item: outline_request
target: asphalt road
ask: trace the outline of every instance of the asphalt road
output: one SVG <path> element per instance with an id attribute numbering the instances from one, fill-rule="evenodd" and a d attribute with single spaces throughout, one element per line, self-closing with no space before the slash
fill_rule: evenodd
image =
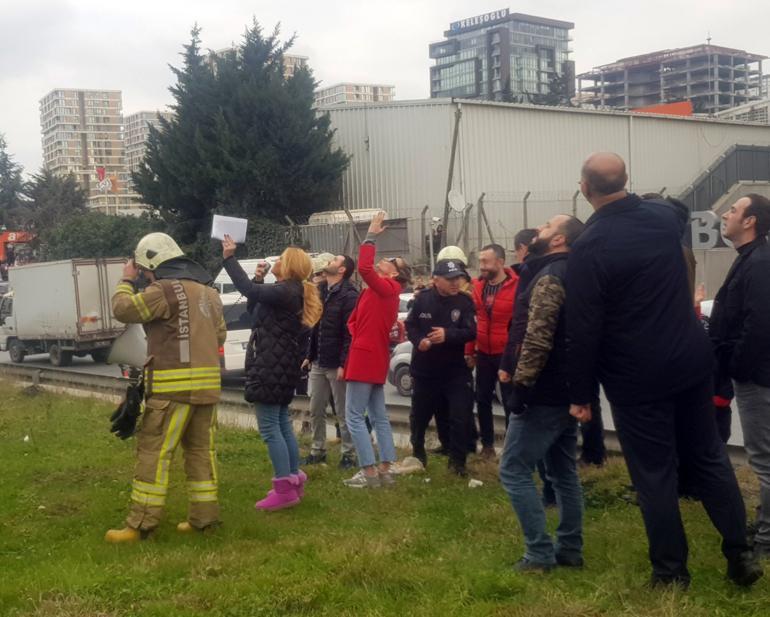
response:
<path id="1" fill-rule="evenodd" d="M 73 358 L 73 365 L 64 369 L 76 372 L 120 377 L 120 371 L 118 367 L 113 365 L 95 364 L 89 356 L 84 358 Z M 738 416 L 736 405 L 733 403 L 732 434 L 729 444 L 743 446 L 743 436 Z M 385 384 L 386 404 L 409 405 L 410 399 L 399 395 L 394 386 Z M 29 356 L 25 358 L 24 365 L 29 366 L 39 366 L 43 368 L 51 368 L 47 354 Z M 610 429 L 614 428 L 608 402 L 602 393 L 601 401 L 602 407 L 602 414 L 606 428 Z M 236 388 L 241 386 L 242 381 L 236 377 L 225 377 L 224 386 Z M 11 363 L 8 354 L 0 351 L 0 363 Z M 501 405 L 494 404 L 493 414 L 502 416 L 503 412 Z"/>

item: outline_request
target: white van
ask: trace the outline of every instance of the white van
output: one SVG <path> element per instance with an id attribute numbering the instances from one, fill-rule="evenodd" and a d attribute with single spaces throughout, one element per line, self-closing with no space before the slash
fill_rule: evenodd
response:
<path id="1" fill-rule="evenodd" d="M 252 328 L 252 318 L 248 311 L 246 298 L 237 292 L 221 294 L 223 310 L 227 331 L 227 338 L 220 351 L 220 361 L 222 372 L 231 375 L 243 374 L 244 370 L 246 351 Z"/>

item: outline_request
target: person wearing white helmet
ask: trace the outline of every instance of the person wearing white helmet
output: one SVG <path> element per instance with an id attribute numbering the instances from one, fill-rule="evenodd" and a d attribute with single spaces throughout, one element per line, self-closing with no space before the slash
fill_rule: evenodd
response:
<path id="1" fill-rule="evenodd" d="M 461 262 L 466 269 L 469 263 L 464 252 L 460 247 L 450 245 L 441 249 L 438 253 L 436 258 L 436 262 L 447 260 L 452 260 Z"/>
<path id="2" fill-rule="evenodd" d="M 147 537 L 158 525 L 163 512 L 169 484 L 169 467 L 176 448 L 181 443 L 184 453 L 189 499 L 189 519 L 177 526 L 178 531 L 187 533 L 212 527 L 219 522 L 215 449 L 216 406 L 220 397 L 220 368 L 219 349 L 227 337 L 221 301 L 211 282 L 211 276 L 200 266 L 188 258 L 172 238 L 162 233 L 151 233 L 140 240 L 133 256 L 126 264 L 112 300 L 113 313 L 121 323 L 143 323 L 147 339 L 147 358 L 144 369 L 144 403 L 142 411 L 124 403 L 113 416 L 112 432 L 124 439 L 133 434 L 140 414 L 141 423 L 137 433 L 137 461 L 131 495 L 131 506 L 124 528 L 108 530 L 104 539 L 111 543 L 134 542 Z M 136 289 L 140 275 L 149 283 L 143 291 Z"/>

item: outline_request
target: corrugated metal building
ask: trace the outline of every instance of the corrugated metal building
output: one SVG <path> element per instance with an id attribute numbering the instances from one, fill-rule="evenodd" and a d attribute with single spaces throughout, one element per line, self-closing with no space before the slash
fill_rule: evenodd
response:
<path id="1" fill-rule="evenodd" d="M 344 176 L 342 192 L 343 205 L 351 209 L 382 208 L 393 218 L 408 218 L 410 251 L 415 261 L 424 253 L 420 229 L 421 209 L 429 205 L 429 216 L 441 217 L 443 213 L 456 111 L 461 111 L 452 187 L 462 193 L 467 203 L 476 203 L 482 193 L 488 221 L 496 240 L 511 247 L 513 235 L 524 226 L 524 198 L 527 193 L 527 226 L 537 226 L 557 212 L 572 212 L 574 199 L 577 215 L 587 219 L 592 210 L 581 196 L 576 196 L 581 164 L 589 153 L 606 149 L 621 154 L 628 164 L 631 190 L 638 193 L 659 191 L 678 196 L 735 144 L 770 146 L 770 127 L 706 119 L 444 99 L 328 108 L 338 145 L 353 158 Z M 467 242 L 470 249 L 478 247 L 480 222 L 471 208 Z M 449 229 L 449 242 L 454 243 L 460 231 L 462 215 L 454 212 Z M 482 243 L 489 241 L 486 231 Z"/>

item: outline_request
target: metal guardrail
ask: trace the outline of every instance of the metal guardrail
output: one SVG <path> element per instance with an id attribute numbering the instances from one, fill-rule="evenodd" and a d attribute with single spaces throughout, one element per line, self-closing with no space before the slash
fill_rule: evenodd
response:
<path id="1" fill-rule="evenodd" d="M 770 181 L 770 146 L 736 145 L 728 148 L 702 173 L 693 182 L 679 197 L 688 207 L 692 211 L 710 210 L 715 203 L 740 181 L 757 182 L 763 182 Z"/>
<path id="2" fill-rule="evenodd" d="M 118 399 L 123 396 L 128 382 L 126 378 L 84 373 L 63 369 L 45 368 L 8 364 L 0 364 L 0 378 L 50 388 L 54 390 L 76 394 L 93 394 Z M 245 401 L 240 388 L 224 388 L 219 406 L 221 412 L 243 414 L 253 418 L 253 405 Z M 391 422 L 396 432 L 408 435 L 411 405 L 389 403 L 387 407 Z M 297 421 L 309 410 L 309 396 L 297 395 L 289 407 Z M 742 465 L 747 463 L 746 453 L 742 446 L 728 445 L 728 453 L 733 464 Z M 496 446 L 502 446 L 505 435 L 505 419 L 499 415 L 494 416 Z M 610 452 L 621 452 L 615 431 L 607 429 L 605 433 L 605 443 Z M 334 416 L 327 416 L 327 422 L 333 424 L 335 420 Z M 240 425 L 244 423 L 235 422 Z"/>

